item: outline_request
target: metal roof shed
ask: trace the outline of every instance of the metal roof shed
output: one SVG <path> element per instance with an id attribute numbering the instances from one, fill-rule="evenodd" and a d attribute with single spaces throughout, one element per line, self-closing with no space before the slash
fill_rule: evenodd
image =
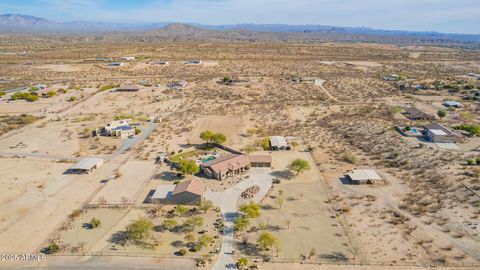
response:
<path id="1" fill-rule="evenodd" d="M 99 158 L 84 158 L 68 170 L 72 173 L 78 173 L 87 174 L 92 172 L 93 170 L 98 168 L 103 165 L 103 159 Z"/>

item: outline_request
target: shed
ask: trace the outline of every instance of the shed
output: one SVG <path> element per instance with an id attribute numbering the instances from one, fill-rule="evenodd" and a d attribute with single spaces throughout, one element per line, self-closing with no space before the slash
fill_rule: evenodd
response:
<path id="1" fill-rule="evenodd" d="M 84 158 L 81 160 L 76 164 L 69 169 L 70 174 L 71 173 L 82 174 L 88 174 L 92 172 L 93 170 L 98 168 L 103 165 L 103 159 L 99 158 L 93 158 L 87 157 L 89 158 Z"/>
<path id="2" fill-rule="evenodd" d="M 357 170 L 354 170 L 347 174 L 346 175 L 347 180 L 349 180 L 351 184 L 373 184 L 378 181 L 381 181 L 382 179 L 377 173 L 376 171 L 369 169 L 361 169 Z"/>
<path id="3" fill-rule="evenodd" d="M 290 148 L 284 136 L 270 136 L 269 141 L 270 139 L 270 148 L 273 150 L 289 150 Z"/>
<path id="4" fill-rule="evenodd" d="M 192 179 L 178 183 L 175 187 L 172 193 L 172 202 L 175 204 L 184 204 L 191 205 L 200 204 L 201 201 L 206 188 L 205 184 L 200 180 L 196 178 L 192 178 Z"/>
<path id="5" fill-rule="evenodd" d="M 138 86 L 134 85 L 123 85 L 116 89 L 117 92 L 136 92 L 140 90 L 140 88 Z"/>
<path id="6" fill-rule="evenodd" d="M 168 203 L 172 201 L 173 194 L 174 188 L 175 190 L 175 185 L 171 184 L 163 184 L 158 186 L 153 194 L 150 199 L 150 202 L 153 203 L 157 204 L 164 203 Z"/>

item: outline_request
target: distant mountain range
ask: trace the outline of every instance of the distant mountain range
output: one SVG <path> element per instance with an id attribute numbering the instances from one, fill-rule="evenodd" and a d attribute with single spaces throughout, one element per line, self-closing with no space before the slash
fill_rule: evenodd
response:
<path id="1" fill-rule="evenodd" d="M 380 30 L 363 27 L 342 27 L 322 25 L 299 25 L 265 24 L 212 25 L 167 23 L 149 23 L 145 24 L 78 21 L 64 22 L 57 22 L 43 18 L 25 15 L 13 14 L 2 14 L 0 18 L 0 32 L 7 33 L 77 34 L 86 35 L 96 35 L 98 40 L 108 40 L 122 38 L 132 41 L 147 41 L 159 39 L 192 40 L 223 40 L 246 41 L 312 42 L 334 41 L 342 42 L 368 42 L 398 44 L 417 44 L 449 45 L 462 44 L 478 46 L 480 42 L 480 35 L 462 34 L 453 34 L 434 32 L 418 32 L 394 30 Z"/>

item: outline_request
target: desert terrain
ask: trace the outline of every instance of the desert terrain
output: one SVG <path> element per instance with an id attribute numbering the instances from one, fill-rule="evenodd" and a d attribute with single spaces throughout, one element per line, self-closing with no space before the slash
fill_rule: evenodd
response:
<path id="1" fill-rule="evenodd" d="M 54 38 L 44 43 L 16 43 L 0 38 L 0 51 L 29 51 L 30 55 L 0 54 L 0 74 L 15 80 L 0 84 L 0 159 L 0 254 L 27 254 L 43 252 L 54 243 L 58 247 L 41 262 L 0 262 L 0 269 L 35 266 L 60 267 L 71 264 L 85 265 L 95 262 L 99 265 L 138 260 L 153 268 L 167 262 L 174 269 L 225 269 L 223 263 L 237 265 L 241 258 L 262 269 L 422 269 L 435 266 L 439 269 L 478 269 L 480 265 L 480 160 L 480 132 L 467 134 L 464 127 L 478 127 L 480 104 L 475 91 L 480 91 L 480 81 L 467 74 L 480 72 L 480 51 L 466 48 L 342 43 L 303 44 L 267 42 L 111 42 L 97 46 L 94 41 L 63 42 Z M 213 152 L 223 154 L 231 150 L 270 156 L 272 161 L 267 175 L 256 168 L 225 180 L 210 179 L 200 172 L 194 173 L 207 187 L 206 198 L 214 204 L 203 212 L 198 206 L 157 205 L 148 200 L 160 184 L 176 184 L 184 179 L 172 164 L 157 162 L 160 155 L 179 160 L 201 160 Z M 432 142 L 402 134 L 395 126 L 419 128 L 432 122 L 461 130 L 463 140 L 452 144 Z M 259 205 L 259 216 L 250 218 L 247 228 L 233 232 L 226 230 L 235 221 L 225 213 L 251 201 Z M 126 137 L 92 135 L 111 121 L 129 119 L 139 131 Z M 374 169 L 384 181 L 371 185 L 351 185 L 344 180 L 349 170 Z M 141 244 L 125 240 L 128 225 L 138 220 L 152 223 L 152 234 Z M 85 157 L 102 158 L 105 164 L 89 174 L 70 174 L 67 170 Z M 44 83 L 52 93 L 32 101 L 13 98 L 18 88 L 30 89 Z M 201 148 L 206 141 L 199 136 L 207 130 L 227 136 L 221 144 L 232 149 Z M 286 136 L 291 146 L 291 150 L 277 151 L 261 148 L 268 136 Z M 402 111 L 413 106 L 435 116 L 433 121 L 407 119 Z M 119 67 L 107 67 L 105 62 L 90 60 L 99 57 L 119 58 L 123 56 L 136 57 Z M 258 243 L 262 232 L 268 232 L 276 239 L 276 245 L 262 250 Z M 259 192 L 249 199 L 235 198 L 256 180 Z M 310 168 L 297 174 L 292 172 L 290 165 L 296 159 L 306 160 Z M 121 85 L 139 85 L 138 92 L 114 91 Z M 189 83 L 182 90 L 168 86 L 183 79 Z M 462 102 L 461 108 L 446 107 L 444 101 Z M 95 229 L 89 228 L 92 219 L 100 219 L 101 225 Z M 185 64 L 186 59 L 202 59 L 201 64 Z M 383 79 L 389 74 L 400 74 L 397 81 Z M 168 60 L 168 65 L 153 64 L 157 59 Z M 170 229 L 165 220 L 178 224 Z M 196 220 L 194 228 L 185 229 Z"/>

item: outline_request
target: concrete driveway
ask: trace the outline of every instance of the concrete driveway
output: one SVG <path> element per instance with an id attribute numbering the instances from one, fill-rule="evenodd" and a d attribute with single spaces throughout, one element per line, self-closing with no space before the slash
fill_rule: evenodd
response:
<path id="1" fill-rule="evenodd" d="M 229 269 L 235 269 L 236 267 L 232 252 L 234 239 L 233 234 L 234 219 L 238 214 L 237 207 L 241 204 L 250 201 L 258 202 L 265 196 L 271 187 L 273 178 L 270 168 L 250 168 L 250 178 L 240 182 L 228 189 L 222 192 L 207 191 L 204 196 L 221 209 L 224 217 L 224 225 L 225 225 L 220 257 L 213 267 L 214 270 Z M 260 188 L 259 191 L 252 199 L 244 200 L 241 197 L 241 193 L 248 188 L 257 184 Z"/>

